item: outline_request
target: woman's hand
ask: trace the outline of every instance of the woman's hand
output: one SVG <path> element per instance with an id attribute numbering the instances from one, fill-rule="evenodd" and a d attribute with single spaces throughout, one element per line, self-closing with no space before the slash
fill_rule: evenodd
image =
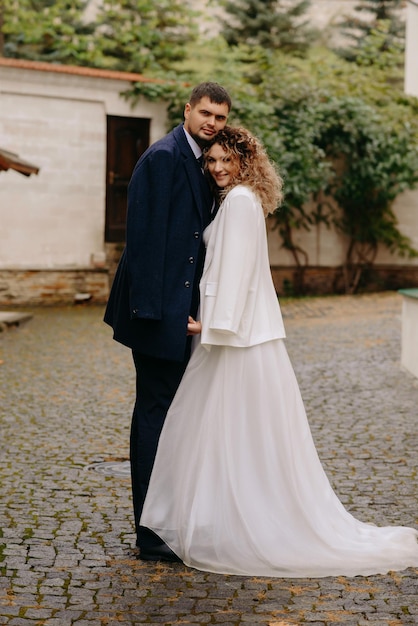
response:
<path id="1" fill-rule="evenodd" d="M 199 321 L 194 320 L 190 315 L 188 318 L 187 333 L 187 335 L 196 335 L 201 333 L 202 327 L 201 322 Z"/>

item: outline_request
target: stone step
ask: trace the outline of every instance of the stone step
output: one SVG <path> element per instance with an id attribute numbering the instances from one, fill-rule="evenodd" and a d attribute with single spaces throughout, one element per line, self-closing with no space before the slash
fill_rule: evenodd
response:
<path id="1" fill-rule="evenodd" d="M 29 313 L 16 312 L 10 311 L 0 311 L 0 332 L 8 329 L 11 327 L 15 327 L 27 322 L 32 319 L 33 315 Z"/>

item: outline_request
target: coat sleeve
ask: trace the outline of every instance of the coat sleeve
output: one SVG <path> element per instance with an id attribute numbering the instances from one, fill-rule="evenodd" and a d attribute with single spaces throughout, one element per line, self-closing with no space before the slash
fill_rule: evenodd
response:
<path id="1" fill-rule="evenodd" d="M 251 197 L 244 193 L 233 195 L 225 206 L 224 225 L 221 241 L 218 250 L 215 242 L 215 254 L 219 254 L 219 274 L 218 283 L 215 290 L 215 300 L 212 317 L 209 323 L 209 329 L 222 332 L 236 334 L 240 325 L 251 283 L 257 256 L 257 230 L 260 226 L 259 209 Z"/>
<path id="2" fill-rule="evenodd" d="M 169 150 L 158 150 L 148 155 L 144 160 L 139 162 L 131 180 L 128 193 L 127 238 L 127 255 L 129 282 L 130 315 L 132 319 L 137 318 L 156 320 L 162 319 L 162 306 L 164 279 L 164 270 L 167 234 L 170 211 L 174 165 L 173 156 Z"/>

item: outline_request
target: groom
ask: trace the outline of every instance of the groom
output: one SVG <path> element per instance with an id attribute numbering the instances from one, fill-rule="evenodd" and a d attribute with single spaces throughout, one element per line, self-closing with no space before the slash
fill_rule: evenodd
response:
<path id="1" fill-rule="evenodd" d="M 184 110 L 184 123 L 147 149 L 136 164 L 129 186 L 126 237 L 126 246 L 121 258 L 111 291 L 104 319 L 114 330 L 114 339 L 131 348 L 136 371 L 136 400 L 131 424 L 130 451 L 133 502 L 137 540 L 141 559 L 153 561 L 175 561 L 179 559 L 155 533 L 139 524 L 160 435 L 168 409 L 176 392 L 190 356 L 191 340 L 187 328 L 189 315 L 195 318 L 198 308 L 199 286 L 204 260 L 203 232 L 211 218 L 212 197 L 199 160 L 203 148 L 226 124 L 231 105 L 230 97 L 223 87 L 214 82 L 205 82 L 195 87 Z"/>

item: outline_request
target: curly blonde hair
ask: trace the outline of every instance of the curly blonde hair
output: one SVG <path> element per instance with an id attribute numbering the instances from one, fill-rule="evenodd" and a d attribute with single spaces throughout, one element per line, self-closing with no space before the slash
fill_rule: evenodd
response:
<path id="1" fill-rule="evenodd" d="M 275 166 L 270 160 L 261 142 L 246 129 L 242 127 L 225 126 L 204 149 L 204 156 L 213 145 L 218 144 L 223 148 L 228 155 L 239 159 L 239 170 L 232 183 L 225 188 L 219 189 L 210 176 L 210 181 L 216 195 L 222 200 L 229 191 L 238 184 L 247 185 L 257 195 L 261 203 L 265 216 L 275 211 L 280 205 L 283 199 L 282 187 L 283 182 Z"/>

